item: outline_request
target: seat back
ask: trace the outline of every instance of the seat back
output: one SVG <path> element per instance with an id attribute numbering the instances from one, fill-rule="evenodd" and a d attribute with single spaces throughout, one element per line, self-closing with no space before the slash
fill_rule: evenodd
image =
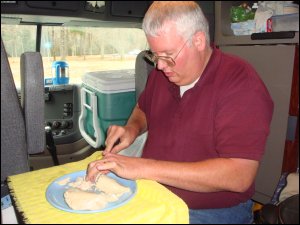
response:
<path id="1" fill-rule="evenodd" d="M 12 75 L 7 56 L 2 39 L 1 37 L 1 182 L 5 180 L 7 176 L 29 171 L 26 139 L 25 130 L 25 124 L 23 115 L 17 92 Z"/>
<path id="2" fill-rule="evenodd" d="M 136 95 L 136 99 L 137 101 L 141 93 L 144 89 L 145 88 L 149 73 L 154 69 L 154 65 L 152 64 L 147 60 L 146 60 L 144 56 L 145 52 L 144 50 L 137 55 L 135 67 L 135 75 Z"/>
<path id="3" fill-rule="evenodd" d="M 145 60 L 144 53 L 145 55 L 145 51 L 142 51 L 137 55 L 135 67 L 135 80 L 136 98 L 137 102 L 140 95 L 144 89 L 146 85 L 148 77 L 149 74 L 154 67 L 149 61 Z M 139 157 L 142 155 L 143 149 L 144 146 L 147 139 L 148 133 L 149 132 L 145 132 L 137 137 L 135 141 L 127 148 L 121 151 L 119 154 L 127 156 L 135 157 Z"/>
<path id="4" fill-rule="evenodd" d="M 26 135 L 27 147 L 27 154 L 33 154 L 43 152 L 45 148 L 45 127 L 44 123 L 45 119 L 44 110 L 45 106 L 44 95 L 44 75 L 42 59 L 40 52 L 26 52 L 21 55 L 20 64 L 21 62 L 21 105 L 24 111 Z"/>

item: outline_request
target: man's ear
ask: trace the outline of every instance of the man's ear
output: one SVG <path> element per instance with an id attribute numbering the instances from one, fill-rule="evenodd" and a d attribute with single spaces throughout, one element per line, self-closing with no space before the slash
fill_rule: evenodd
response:
<path id="1" fill-rule="evenodd" d="M 205 49 L 206 45 L 206 37 L 204 32 L 199 31 L 195 33 L 193 37 L 193 42 L 195 47 L 196 47 L 198 51 L 203 51 Z"/>

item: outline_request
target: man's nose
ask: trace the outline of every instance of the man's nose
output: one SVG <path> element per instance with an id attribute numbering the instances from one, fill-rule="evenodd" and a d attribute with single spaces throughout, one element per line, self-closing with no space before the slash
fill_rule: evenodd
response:
<path id="1" fill-rule="evenodd" d="M 164 70 L 164 67 L 165 69 L 168 65 L 166 61 L 162 59 L 158 59 L 157 64 L 157 69 L 160 70 Z"/>

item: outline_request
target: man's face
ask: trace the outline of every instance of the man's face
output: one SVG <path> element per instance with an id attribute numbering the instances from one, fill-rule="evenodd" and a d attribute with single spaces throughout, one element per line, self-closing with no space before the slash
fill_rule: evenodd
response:
<path id="1" fill-rule="evenodd" d="M 186 85 L 194 81 L 193 74 L 190 73 L 192 64 L 195 62 L 195 57 L 196 52 L 194 47 L 189 45 L 192 37 L 188 40 L 179 35 L 176 30 L 175 25 L 170 24 L 165 27 L 164 31 L 160 33 L 157 37 L 147 36 L 148 43 L 154 55 L 158 56 L 157 69 L 163 71 L 165 75 L 169 80 L 170 82 L 174 83 L 179 86 Z M 175 63 L 174 67 L 163 58 L 171 58 L 172 58 Z M 162 58 L 158 58 L 161 56 Z"/>

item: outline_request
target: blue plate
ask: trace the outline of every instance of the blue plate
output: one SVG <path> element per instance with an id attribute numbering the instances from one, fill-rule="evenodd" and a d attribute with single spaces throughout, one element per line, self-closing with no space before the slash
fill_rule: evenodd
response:
<path id="1" fill-rule="evenodd" d="M 121 196 L 117 201 L 108 203 L 105 208 L 97 210 L 74 210 L 70 208 L 67 204 L 64 199 L 64 192 L 70 187 L 66 184 L 67 185 L 62 185 L 58 184 L 58 182 L 70 177 L 70 182 L 76 181 L 77 177 L 82 177 L 86 175 L 86 170 L 82 171 L 78 171 L 73 173 L 67 174 L 53 181 L 48 187 L 46 191 L 46 198 L 48 202 L 52 205 L 57 208 L 68 212 L 77 213 L 83 213 L 87 214 L 90 213 L 94 213 L 108 211 L 126 204 L 129 200 L 135 196 L 137 188 L 136 181 L 124 179 L 112 173 L 108 173 L 107 175 L 115 180 L 122 185 L 130 188 L 132 193 L 126 193 Z"/>

